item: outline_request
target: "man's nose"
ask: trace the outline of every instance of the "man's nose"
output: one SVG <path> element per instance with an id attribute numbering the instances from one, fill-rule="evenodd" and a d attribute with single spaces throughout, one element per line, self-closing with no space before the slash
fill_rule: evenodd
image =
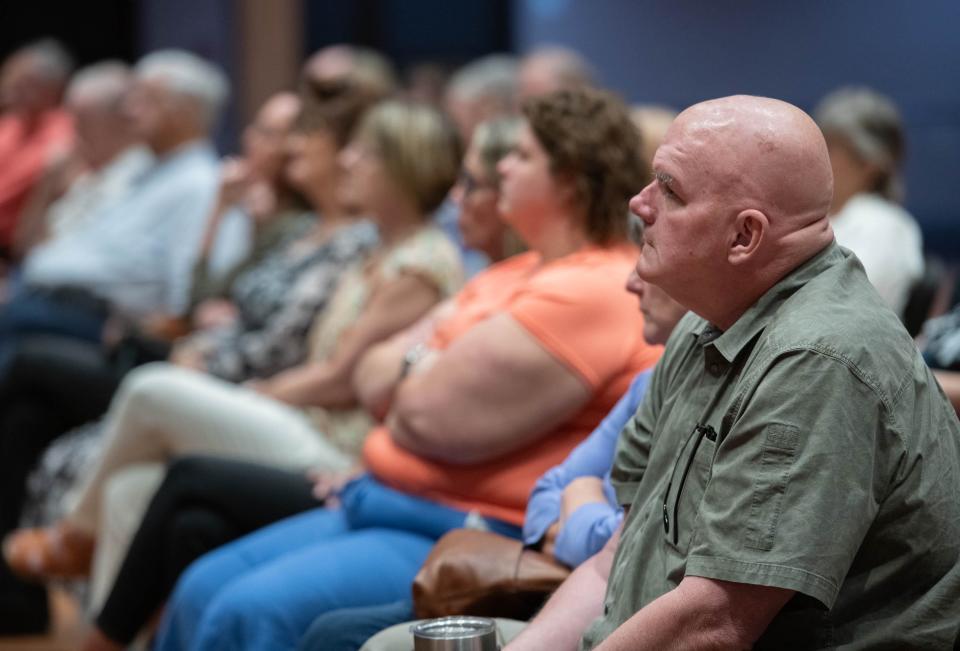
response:
<path id="1" fill-rule="evenodd" d="M 654 184 L 652 183 L 648 185 L 630 200 L 629 207 L 631 211 L 643 220 L 644 224 L 651 225 L 655 221 L 655 217 L 652 204 L 650 200 L 650 193 Z"/>

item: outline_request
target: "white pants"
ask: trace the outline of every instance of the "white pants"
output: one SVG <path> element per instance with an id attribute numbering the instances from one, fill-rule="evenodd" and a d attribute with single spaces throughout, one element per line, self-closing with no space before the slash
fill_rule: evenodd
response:
<path id="1" fill-rule="evenodd" d="M 301 411 L 247 389 L 189 370 L 160 362 L 136 369 L 124 380 L 106 416 L 105 447 L 97 465 L 86 478 L 77 503 L 67 519 L 76 526 L 96 536 L 98 545 L 94 566 L 94 606 L 109 589 L 144 512 L 163 475 L 163 468 L 171 458 L 187 454 L 219 455 L 293 469 L 320 468 L 335 470 L 347 468 L 353 460 L 325 441 Z"/>

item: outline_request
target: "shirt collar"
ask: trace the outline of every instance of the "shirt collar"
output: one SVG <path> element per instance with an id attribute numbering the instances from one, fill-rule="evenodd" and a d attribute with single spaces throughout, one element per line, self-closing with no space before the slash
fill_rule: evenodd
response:
<path id="1" fill-rule="evenodd" d="M 843 260 L 847 256 L 835 241 L 788 274 L 766 292 L 727 330 L 721 332 L 713 324 L 707 323 L 695 334 L 703 345 L 712 344 L 727 362 L 731 363 L 750 342 L 765 328 L 784 302 L 798 290 L 827 269 Z"/>

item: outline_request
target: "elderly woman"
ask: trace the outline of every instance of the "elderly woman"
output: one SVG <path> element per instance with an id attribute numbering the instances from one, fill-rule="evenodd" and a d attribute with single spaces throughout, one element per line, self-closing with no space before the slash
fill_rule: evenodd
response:
<path id="1" fill-rule="evenodd" d="M 527 497 L 537 477 L 568 454 L 615 404 L 637 372 L 654 364 L 660 352 L 643 341 L 636 324 L 635 305 L 612 278 L 626 278 L 637 250 L 627 242 L 627 201 L 645 175 L 637 134 L 622 103 L 601 91 L 564 91 L 526 104 L 517 147 L 498 165 L 503 178 L 498 208 L 530 250 L 481 273 L 460 293 L 447 314 L 441 315 L 405 350 L 388 341 L 369 364 L 382 370 L 372 374 L 366 359 L 357 370 L 357 389 L 365 404 L 388 411 L 388 426 L 373 430 L 364 445 L 364 461 L 370 472 L 347 485 L 339 496 L 340 506 L 314 509 L 237 540 L 198 560 L 181 578 L 167 609 L 157 641 L 158 649 L 292 648 L 317 614 L 342 607 L 394 602 L 408 594 L 411 580 L 437 537 L 468 522 L 519 537 Z"/>
<path id="2" fill-rule="evenodd" d="M 320 505 L 305 474 L 229 459 L 209 457 L 185 457 L 173 462 L 145 515 L 96 622 L 97 629 L 88 639 L 86 650 L 118 649 L 130 643 L 168 594 L 181 571 L 200 554 L 272 522 Z M 520 120 L 504 119 L 484 123 L 477 131 L 466 154 L 458 183 L 452 191 L 461 208 L 460 219 L 466 243 L 498 262 L 517 246 L 497 210 L 499 178 L 495 165 L 514 146 Z M 450 308 L 443 303 L 402 336 L 409 336 Z"/>
<path id="3" fill-rule="evenodd" d="M 453 293 L 460 283 L 459 256 L 451 243 L 429 223 L 429 214 L 443 200 L 455 178 L 460 151 L 455 131 L 439 113 L 430 109 L 393 102 L 380 105 L 366 115 L 349 147 L 340 156 L 350 191 L 370 213 L 377 226 L 381 243 L 368 260 L 342 272 L 336 292 L 310 334 L 310 361 L 255 384 L 238 387 L 186 369 L 168 365 L 149 365 L 135 372 L 124 382 L 107 415 L 107 447 L 88 479 L 78 503 L 65 520 L 46 530 L 20 532 L 9 539 L 3 550 L 10 566 L 24 574 L 45 577 L 82 573 L 89 566 L 95 541 L 123 550 L 127 541 L 96 540 L 95 533 L 103 515 L 133 523 L 118 529 L 134 531 L 146 504 L 131 497 L 151 494 L 161 479 L 160 465 L 176 454 L 201 453 L 252 459 L 282 467 L 340 469 L 350 466 L 372 421 L 356 404 L 350 377 L 361 351 L 416 321 L 434 305 Z M 336 140 L 327 137 L 310 145 L 330 153 L 328 164 L 335 165 Z"/>
<path id="4" fill-rule="evenodd" d="M 913 217 L 900 206 L 903 190 L 898 170 L 904 154 L 905 144 L 900 115 L 890 99 L 866 88 L 842 88 L 824 98 L 814 114 L 827 140 L 834 180 L 834 194 L 831 212 L 831 223 L 837 242 L 853 251 L 861 261 L 869 279 L 885 301 L 898 315 L 902 315 L 912 286 L 922 275 L 924 266 L 921 233 Z"/>

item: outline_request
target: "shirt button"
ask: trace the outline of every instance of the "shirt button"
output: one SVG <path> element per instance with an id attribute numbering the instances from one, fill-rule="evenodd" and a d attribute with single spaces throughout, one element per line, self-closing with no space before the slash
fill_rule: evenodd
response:
<path id="1" fill-rule="evenodd" d="M 669 518 L 667 506 L 663 504 L 663 517 L 664 529 L 665 533 L 669 533 Z"/>
<path id="2" fill-rule="evenodd" d="M 720 368 L 719 364 L 715 363 L 711 363 L 709 367 L 709 370 L 712 375 L 716 376 L 720 374 Z"/>

